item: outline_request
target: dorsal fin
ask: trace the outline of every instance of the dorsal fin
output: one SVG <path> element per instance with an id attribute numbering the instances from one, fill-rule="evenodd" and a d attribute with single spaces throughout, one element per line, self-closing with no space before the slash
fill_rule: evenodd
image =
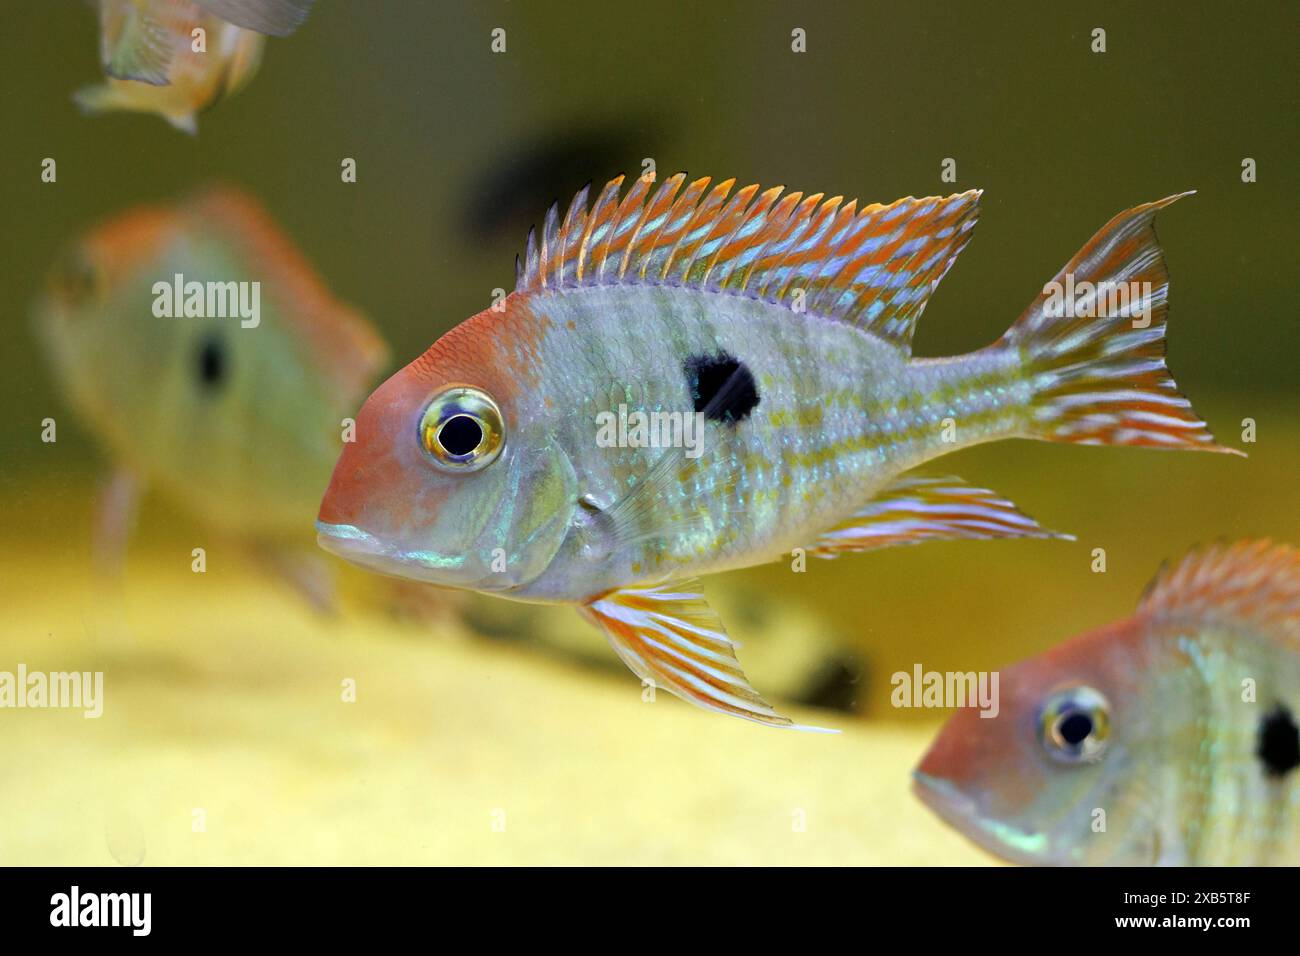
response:
<path id="1" fill-rule="evenodd" d="M 558 204 L 549 209 L 541 233 L 530 232 L 525 256 L 517 268 L 516 292 L 620 284 L 666 285 L 747 296 L 852 324 L 908 350 L 914 328 L 927 300 L 970 237 L 977 217 L 980 192 L 975 190 L 946 197 L 909 198 L 857 208 L 857 202 L 795 192 L 781 197 L 783 186 L 761 191 L 755 184 L 731 193 L 734 179 L 709 187 L 707 176 L 683 186 L 687 177 L 679 172 L 651 192 L 653 173 L 637 178 L 620 201 L 621 176 L 606 184 L 589 210 L 587 186 L 576 195 L 561 221 Z"/>
<path id="2" fill-rule="evenodd" d="M 267 292 L 281 297 L 285 323 L 337 381 L 340 395 L 362 397 L 388 360 L 388 345 L 372 324 L 355 308 L 338 300 L 300 250 L 256 200 L 235 187 L 222 184 L 208 187 L 189 199 L 182 209 L 197 235 L 216 233 L 228 240 L 232 248 L 256 269 L 252 278 L 271 280 Z"/>
<path id="3" fill-rule="evenodd" d="M 1207 615 L 1225 621 L 1238 621 L 1283 632 L 1292 638 L 1300 639 L 1300 550 L 1265 540 L 1255 540 L 1213 546 L 1193 551 L 1174 566 L 1162 569 L 1148 588 L 1139 606 L 1139 613 Z"/>

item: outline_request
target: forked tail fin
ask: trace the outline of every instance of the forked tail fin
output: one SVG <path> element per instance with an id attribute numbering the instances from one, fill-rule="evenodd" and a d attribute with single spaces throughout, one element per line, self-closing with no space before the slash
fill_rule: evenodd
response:
<path id="1" fill-rule="evenodd" d="M 1063 442 L 1201 450 L 1242 454 L 1218 445 L 1176 385 L 1165 363 L 1168 276 L 1153 224 L 1155 213 L 1190 192 L 1128 209 L 1108 222 L 1061 270 L 1000 341 L 1003 346 L 1018 349 L 1034 391 L 1029 428 L 1030 437 Z"/>

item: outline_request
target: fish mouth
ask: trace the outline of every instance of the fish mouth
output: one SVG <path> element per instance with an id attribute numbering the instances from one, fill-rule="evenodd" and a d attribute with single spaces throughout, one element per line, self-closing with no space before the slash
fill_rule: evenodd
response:
<path id="1" fill-rule="evenodd" d="M 916 770 L 912 773 L 912 790 L 915 796 L 945 822 L 984 850 L 1002 859 L 1025 865 L 1043 865 L 1047 841 L 1045 835 L 1028 831 L 984 817 L 973 798 L 946 779 Z"/>
<path id="2" fill-rule="evenodd" d="M 437 585 L 468 588 L 483 591 L 508 590 L 510 585 L 501 583 L 490 584 L 489 571 L 467 554 L 445 554 L 431 549 L 409 550 L 389 547 L 374 535 L 354 525 L 332 523 L 316 520 L 317 544 L 328 552 L 354 564 L 387 576 L 418 580 Z"/>

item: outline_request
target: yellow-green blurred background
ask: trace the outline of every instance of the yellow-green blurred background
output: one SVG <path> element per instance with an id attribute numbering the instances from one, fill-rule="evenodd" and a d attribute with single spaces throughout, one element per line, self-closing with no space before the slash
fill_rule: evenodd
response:
<path id="1" fill-rule="evenodd" d="M 0 275 L 0 668 L 104 670 L 105 714 L 0 710 L 0 863 L 964 863 L 985 861 L 908 795 L 908 774 L 943 714 L 892 710 L 888 675 L 902 669 L 989 670 L 1128 612 L 1160 563 L 1207 539 L 1265 535 L 1300 544 L 1294 480 L 1300 469 L 1300 269 L 1300 90 L 1294 65 L 1300 10 L 1292 3 L 936 4 L 321 2 L 295 36 L 268 42 L 261 71 L 248 88 L 201 116 L 194 139 L 147 115 L 80 116 L 69 94 L 99 77 L 96 16 L 88 4 L 9 3 L 0 45 L 6 67 L 0 116 L 0 201 L 6 255 Z M 326 619 L 234 556 L 192 575 L 193 518 L 149 498 L 120 589 L 95 579 L 89 558 L 93 492 L 106 463 L 54 389 L 28 327 L 27 308 L 59 246 L 90 222 L 140 202 L 174 198 L 213 178 L 238 183 L 261 199 L 341 297 L 365 309 L 404 363 L 511 283 L 527 226 L 584 182 L 638 169 L 650 157 L 662 172 L 691 172 L 879 200 L 984 187 L 978 234 L 933 300 L 917 335 L 918 355 L 954 354 L 991 342 L 1095 228 L 1124 207 L 1194 187 L 1199 194 L 1161 215 L 1159 228 L 1171 272 L 1170 367 L 1222 443 L 1249 451 L 1249 459 L 1010 442 L 956 454 L 935 467 L 995 489 L 1077 541 L 932 544 L 812 564 L 804 575 L 776 565 L 704 582 L 739 640 L 751 679 L 807 722 L 843 728 L 838 738 L 782 733 L 696 711 L 665 695 L 649 706 L 597 634 L 571 612 L 460 599 L 434 624 L 416 624 L 360 608 Z M 61 423 L 56 445 L 39 441 L 45 416 Z M 357 159 L 358 183 L 340 183 L 341 158 Z M 58 160 L 58 183 L 40 182 L 43 158 Z M 506 29 L 507 53 L 490 53 L 490 30 Z M 1107 30 L 1107 53 L 1090 52 L 1092 28 Z M 807 53 L 790 52 L 793 28 L 807 30 Z M 957 183 L 940 182 L 941 161 L 956 159 Z M 1091 572 L 1092 549 L 1106 549 L 1108 571 Z M 1241 182 L 1244 158 L 1257 161 L 1258 183 Z M 339 700 L 344 679 L 357 681 L 357 703 Z M 1257 442 L 1242 445 L 1242 420 L 1256 421 Z"/>

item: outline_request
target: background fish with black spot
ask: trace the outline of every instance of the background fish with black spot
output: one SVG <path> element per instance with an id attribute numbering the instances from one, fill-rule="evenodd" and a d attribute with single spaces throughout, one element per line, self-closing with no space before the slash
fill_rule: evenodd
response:
<path id="1" fill-rule="evenodd" d="M 915 772 L 915 792 L 937 814 L 983 848 L 1009 860 L 1030 864 L 1187 865 L 1300 865 L 1300 550 L 1262 540 L 1197 550 L 1157 577 L 1134 615 L 1001 670 L 999 714 L 987 720 L 974 710 L 959 710 L 944 727 Z"/>
<path id="2" fill-rule="evenodd" d="M 200 522 L 230 538 L 251 543 L 321 604 L 329 601 L 311 536 L 311 519 L 343 437 L 343 426 L 389 358 L 386 344 L 357 310 L 339 300 L 256 201 L 231 187 L 207 189 L 178 204 L 131 208 L 92 228 L 68 244 L 53 268 L 33 314 L 34 326 L 62 391 L 86 430 L 109 457 L 113 475 L 101 500 L 96 547 L 107 568 L 119 566 L 139 495 L 155 488 Z M 178 273 L 188 282 L 260 282 L 260 321 L 246 328 L 239 317 L 157 317 L 152 310 L 154 282 L 171 282 Z"/>

